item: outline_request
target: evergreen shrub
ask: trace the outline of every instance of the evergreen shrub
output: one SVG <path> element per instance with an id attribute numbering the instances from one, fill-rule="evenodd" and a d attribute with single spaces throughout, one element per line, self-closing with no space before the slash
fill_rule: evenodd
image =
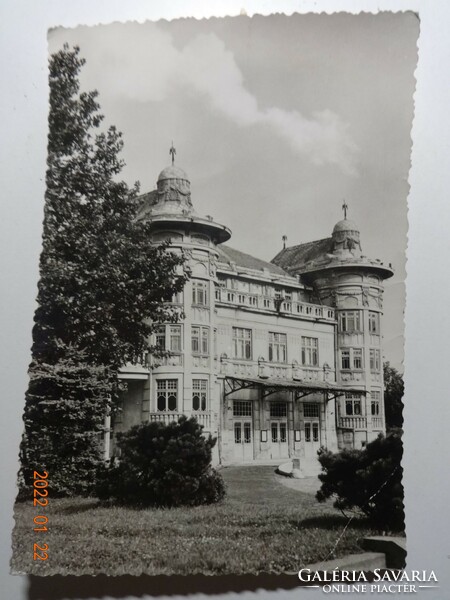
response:
<path id="1" fill-rule="evenodd" d="M 133 427 L 129 431 L 118 434 L 117 443 L 121 457 L 112 459 L 109 464 L 99 469 L 96 492 L 101 500 L 112 500 L 122 504 L 141 506 L 158 506 L 173 507 L 185 505 L 190 506 L 214 503 L 223 499 L 225 495 L 225 486 L 221 475 L 211 467 L 212 450 L 217 439 L 202 434 L 203 426 L 198 424 L 195 418 L 182 416 L 178 421 L 167 424 L 160 422 L 150 422 Z"/>
<path id="2" fill-rule="evenodd" d="M 374 525 L 384 530 L 399 531 L 404 530 L 404 514 L 401 460 L 403 450 L 401 438 L 401 430 L 392 430 L 386 437 L 381 435 L 361 450 L 345 449 L 337 453 L 332 453 L 324 449 L 319 450 L 319 460 L 323 471 L 318 475 L 322 485 L 316 496 L 320 503 L 331 497 L 335 497 L 334 506 L 342 510 L 356 508 L 362 511 Z"/>

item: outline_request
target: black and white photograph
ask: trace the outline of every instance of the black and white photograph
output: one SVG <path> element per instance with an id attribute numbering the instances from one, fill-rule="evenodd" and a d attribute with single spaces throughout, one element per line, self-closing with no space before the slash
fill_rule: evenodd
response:
<path id="1" fill-rule="evenodd" d="M 48 33 L 48 150 L 38 290 L 23 421 L 11 566 L 12 573 L 39 575 L 221 575 L 294 574 L 303 569 L 403 569 L 407 553 L 402 477 L 404 376 L 404 329 L 408 183 L 420 21 L 414 12 L 267 15 L 113 23 L 105 25 L 52 28 Z"/>

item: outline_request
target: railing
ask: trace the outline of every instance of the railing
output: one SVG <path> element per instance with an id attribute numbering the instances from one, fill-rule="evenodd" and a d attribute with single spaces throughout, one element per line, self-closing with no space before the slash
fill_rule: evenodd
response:
<path id="1" fill-rule="evenodd" d="M 331 307 L 290 300 L 246 292 L 233 290 L 226 288 L 216 288 L 216 301 L 221 303 L 228 304 L 235 306 L 244 306 L 268 311 L 279 312 L 295 316 L 311 318 L 319 318 L 327 320 L 335 320 L 335 311 Z"/>
<path id="2" fill-rule="evenodd" d="M 339 417 L 338 423 L 339 427 L 353 429 L 367 429 L 367 418 L 362 416 L 346 416 L 342 417 Z"/>
<path id="3" fill-rule="evenodd" d="M 222 375 L 248 377 L 254 378 L 258 377 L 262 379 L 276 379 L 302 381 L 327 382 L 335 382 L 335 374 L 333 370 L 316 367 L 310 367 L 299 365 L 295 362 L 288 364 L 271 363 L 263 360 L 253 361 L 234 359 L 230 359 L 222 355 L 220 359 L 220 372 Z"/>
<path id="4" fill-rule="evenodd" d="M 210 430 L 211 428 L 211 414 L 208 412 L 192 412 L 192 416 L 196 418 L 199 424 L 204 426 L 206 430 Z"/>
<path id="5" fill-rule="evenodd" d="M 380 417 L 372 417 L 372 428 L 375 429 L 382 429 L 383 427 L 383 419 Z"/>
<path id="6" fill-rule="evenodd" d="M 173 354 L 169 356 L 153 357 L 151 361 L 152 366 L 156 368 L 162 366 L 183 366 L 183 354 Z"/>
<path id="7" fill-rule="evenodd" d="M 182 415 L 189 417 L 194 416 L 199 424 L 204 426 L 206 430 L 211 430 L 211 424 L 212 420 L 211 413 L 207 412 L 193 411 L 192 413 L 188 414 L 176 412 L 151 412 L 149 415 L 149 421 L 154 422 L 162 422 L 166 424 L 172 422 L 176 422 Z"/>
<path id="8" fill-rule="evenodd" d="M 149 421 L 153 422 L 157 421 L 158 422 L 162 422 L 166 424 L 171 422 L 176 421 L 183 415 L 183 413 L 169 412 L 153 412 L 149 414 Z"/>

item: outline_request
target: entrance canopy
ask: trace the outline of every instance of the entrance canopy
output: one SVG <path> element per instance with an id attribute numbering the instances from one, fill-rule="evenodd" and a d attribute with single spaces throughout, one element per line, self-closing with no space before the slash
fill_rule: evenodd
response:
<path id="1" fill-rule="evenodd" d="M 226 376 L 225 381 L 228 387 L 224 394 L 225 397 L 235 392 L 245 389 L 260 389 L 262 399 L 279 391 L 292 391 L 295 395 L 295 399 L 300 399 L 311 394 L 320 392 L 325 394 L 327 400 L 330 400 L 347 392 L 366 395 L 366 390 L 349 387 L 344 387 L 333 383 L 325 382 L 310 382 L 279 379 L 245 378 L 230 376 Z"/>

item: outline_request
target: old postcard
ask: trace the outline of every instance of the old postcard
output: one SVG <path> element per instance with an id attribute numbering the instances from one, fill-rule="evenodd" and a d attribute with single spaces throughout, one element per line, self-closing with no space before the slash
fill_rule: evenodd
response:
<path id="1" fill-rule="evenodd" d="M 298 573 L 328 561 L 368 571 L 404 566 L 405 544 L 401 456 L 407 195 L 419 20 L 413 12 L 373 14 L 300 14 L 114 24 L 49 31 L 49 149 L 39 289 L 24 424 L 13 540 L 12 572 L 41 575 L 210 574 Z M 380 543 L 379 536 L 387 536 L 399 551 L 395 561 Z M 299 577 L 302 583 L 317 586 L 314 580 Z"/>

